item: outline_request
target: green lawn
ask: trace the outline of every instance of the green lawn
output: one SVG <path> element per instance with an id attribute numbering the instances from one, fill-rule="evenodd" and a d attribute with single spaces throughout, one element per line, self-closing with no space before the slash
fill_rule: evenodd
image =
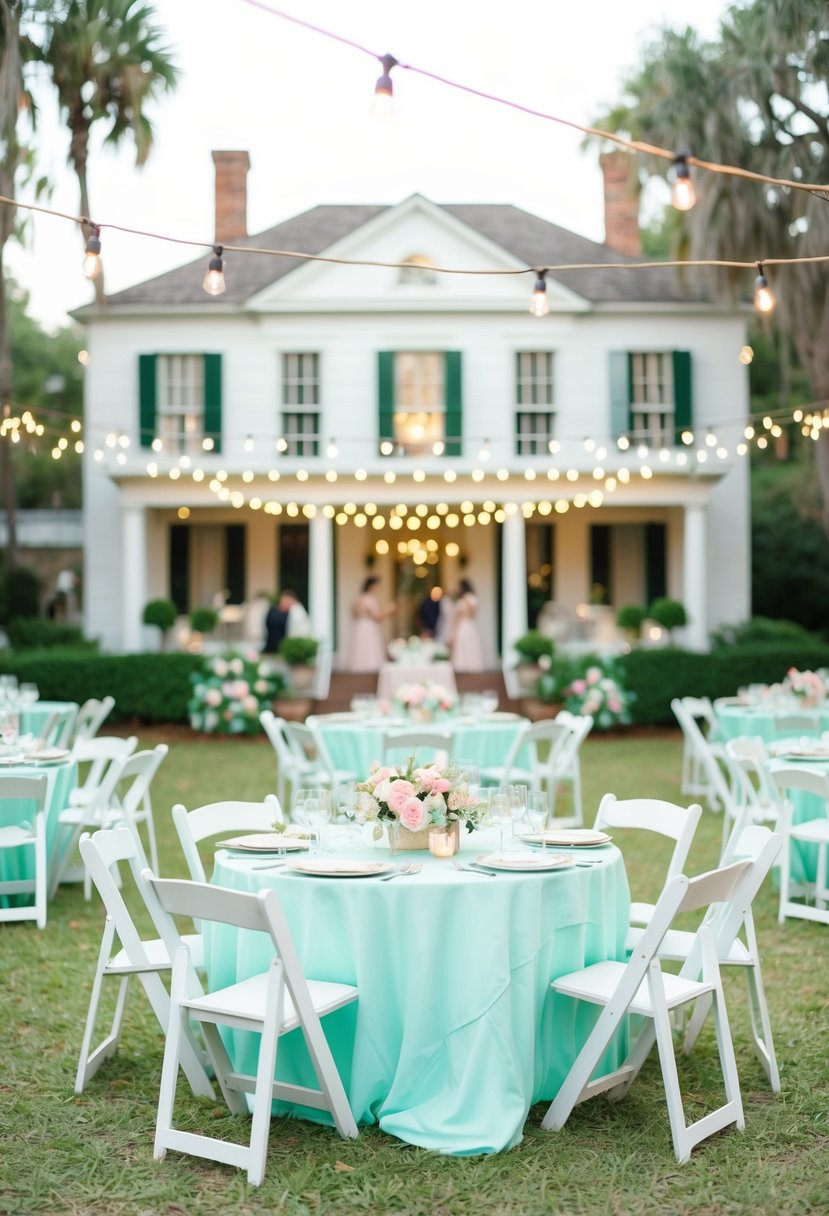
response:
<path id="1" fill-rule="evenodd" d="M 532 1109 L 521 1146 L 498 1156 L 454 1159 L 423 1152 L 366 1127 L 356 1142 L 343 1142 L 325 1128 L 293 1121 L 274 1121 L 265 1184 L 257 1190 L 236 1170 L 172 1153 L 158 1166 L 152 1159 L 154 1119 L 163 1043 L 138 985 L 131 997 L 121 1050 L 94 1078 L 81 1098 L 72 1094 L 77 1052 L 102 924 L 99 904 L 85 904 L 79 888 L 61 887 L 44 933 L 25 923 L 0 926 L 0 1012 L 4 1028 L 0 1102 L 0 1213 L 135 1216 L 270 1213 L 397 1213 L 413 1216 L 512 1213 L 691 1213 L 717 1216 L 760 1208 L 781 1213 L 826 1213 L 829 1205 L 829 928 L 800 921 L 777 927 L 775 894 L 768 883 L 758 900 L 757 921 L 783 1086 L 782 1095 L 773 1098 L 748 1044 L 744 977 L 728 972 L 726 988 L 746 1111 L 746 1132 L 726 1131 L 695 1150 L 690 1165 L 677 1166 L 671 1147 L 658 1064 L 653 1057 L 623 1103 L 614 1106 L 599 1098 L 576 1111 L 562 1133 L 539 1132 L 544 1106 Z M 183 872 L 168 814 L 176 800 L 191 806 L 225 797 L 258 798 L 273 789 L 273 754 L 263 741 L 236 740 L 202 743 L 178 731 L 156 781 L 154 799 L 165 875 Z M 605 791 L 677 799 L 681 744 L 675 734 L 588 740 L 583 753 L 587 806 L 592 809 Z M 693 1058 L 679 1066 L 688 1103 L 695 1112 L 720 1091 L 713 1033 L 706 1028 Z M 644 899 L 657 895 L 668 851 L 617 838 L 626 855 L 632 890 Z M 721 820 L 706 812 L 688 866 L 693 873 L 716 863 Z M 192 1123 L 206 1129 L 228 1115 L 206 1102 L 193 1112 Z M 140 742 L 151 745 L 166 737 L 163 730 L 145 731 Z M 194 1109 L 192 1100 L 180 1103 L 180 1115 Z"/>

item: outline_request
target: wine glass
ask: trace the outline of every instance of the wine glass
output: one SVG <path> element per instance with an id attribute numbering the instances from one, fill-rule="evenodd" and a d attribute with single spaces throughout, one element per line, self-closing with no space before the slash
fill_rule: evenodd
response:
<path id="1" fill-rule="evenodd" d="M 39 698 L 39 691 L 37 685 L 31 682 L 21 682 L 18 688 L 18 695 L 21 706 L 28 706 L 37 702 Z"/>
<path id="2" fill-rule="evenodd" d="M 525 819 L 534 833 L 539 835 L 542 847 L 546 848 L 547 841 L 545 831 L 549 813 L 549 808 L 546 793 L 532 790 L 528 795 L 527 805 L 525 813 Z"/>
<path id="3" fill-rule="evenodd" d="M 500 835 L 499 852 L 503 853 L 505 848 L 505 831 L 512 823 L 512 810 L 507 786 L 492 790 L 489 797 L 488 810 L 488 818 L 491 823 L 498 828 Z"/>
<path id="4" fill-rule="evenodd" d="M 332 812 L 330 792 L 327 788 L 318 788 L 312 792 L 310 796 L 306 798 L 304 805 L 304 811 L 307 823 L 316 833 L 318 853 L 324 853 L 323 827 L 330 822 Z"/>
<path id="5" fill-rule="evenodd" d="M 528 790 L 526 784 L 514 784 L 507 787 L 513 838 L 516 826 L 526 815 L 528 803 Z"/>
<path id="6" fill-rule="evenodd" d="M 480 768 L 476 761 L 469 760 L 457 760 L 457 769 L 462 773 L 471 794 L 477 794 L 480 781 Z"/>
<path id="7" fill-rule="evenodd" d="M 347 824 L 346 837 L 349 841 L 353 840 L 357 825 L 355 819 L 357 807 L 357 791 L 355 781 L 340 783 L 337 796 L 337 817 L 339 821 L 345 820 Z"/>

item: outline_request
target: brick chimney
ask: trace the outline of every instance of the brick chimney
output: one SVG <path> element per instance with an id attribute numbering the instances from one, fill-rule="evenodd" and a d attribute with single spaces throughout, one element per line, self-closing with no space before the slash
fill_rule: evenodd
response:
<path id="1" fill-rule="evenodd" d="M 640 257 L 642 253 L 641 235 L 638 221 L 639 197 L 635 177 L 635 159 L 629 154 L 619 150 L 602 154 L 599 158 L 604 180 L 605 226 L 605 243 L 614 250 L 632 257 Z"/>
<path id="2" fill-rule="evenodd" d="M 215 239 L 217 244 L 231 244 L 247 236 L 247 188 L 246 181 L 250 163 L 248 151 L 213 151 L 212 156 L 215 168 Z"/>

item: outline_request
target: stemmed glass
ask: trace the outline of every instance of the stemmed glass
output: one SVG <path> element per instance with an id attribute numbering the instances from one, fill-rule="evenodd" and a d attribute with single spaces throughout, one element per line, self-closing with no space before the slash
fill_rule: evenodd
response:
<path id="1" fill-rule="evenodd" d="M 355 781 L 341 783 L 338 788 L 337 802 L 338 820 L 344 819 L 347 823 L 347 838 L 352 842 L 357 826 L 355 817 L 357 809 L 357 791 Z"/>
<path id="2" fill-rule="evenodd" d="M 305 801 L 304 806 L 304 813 L 308 824 L 316 833 L 318 853 L 324 853 L 323 827 L 330 822 L 332 811 L 330 791 L 326 788 L 321 787 L 312 791 Z"/>
<path id="3" fill-rule="evenodd" d="M 545 831 L 547 824 L 549 812 L 547 797 L 545 793 L 536 791 L 531 791 L 528 796 L 525 818 L 533 832 L 539 835 L 542 847 L 546 848 L 547 843 Z"/>
<path id="4" fill-rule="evenodd" d="M 514 837 L 516 825 L 526 816 L 528 802 L 528 790 L 525 784 L 514 784 L 507 787 L 512 825 L 512 833 Z"/>
<path id="5" fill-rule="evenodd" d="M 507 786 L 491 790 L 488 806 L 488 818 L 491 823 L 498 828 L 500 835 L 499 852 L 503 854 L 505 847 L 505 832 L 508 826 L 512 826 L 512 810 Z"/>
<path id="6" fill-rule="evenodd" d="M 39 698 L 39 691 L 37 685 L 31 682 L 24 682 L 19 684 L 18 691 L 18 695 L 21 706 L 26 706 L 31 705 L 37 702 Z"/>

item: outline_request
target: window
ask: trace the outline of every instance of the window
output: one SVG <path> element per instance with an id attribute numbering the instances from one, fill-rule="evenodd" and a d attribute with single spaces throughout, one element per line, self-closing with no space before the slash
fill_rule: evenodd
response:
<path id="1" fill-rule="evenodd" d="M 673 443 L 675 426 L 674 421 L 675 401 L 672 352 L 636 352 L 631 354 L 630 380 L 631 384 L 631 429 L 635 438 L 651 445 L 660 446 Z"/>
<path id="2" fill-rule="evenodd" d="M 426 255 L 414 253 L 404 259 L 398 275 L 398 283 L 402 286 L 434 286 L 437 282 L 437 275 L 433 268 L 434 263 Z"/>
<path id="3" fill-rule="evenodd" d="M 156 435 L 168 452 L 193 455 L 201 451 L 205 435 L 204 416 L 204 357 L 200 355 L 159 355 L 157 363 L 158 395 L 156 414 Z"/>
<path id="4" fill-rule="evenodd" d="M 553 436 L 554 415 L 553 410 L 553 352 L 516 352 L 516 454 L 521 455 L 547 454 L 550 440 Z"/>
<path id="5" fill-rule="evenodd" d="M 320 393 L 319 388 L 319 356 L 315 353 L 284 353 L 282 359 L 282 434 L 286 445 L 284 449 L 286 454 L 296 456 L 314 456 L 319 454 Z"/>
<path id="6" fill-rule="evenodd" d="M 445 438 L 445 400 L 444 359 L 442 353 L 400 352 L 395 357 L 395 403 L 393 440 L 403 454 L 412 455 L 431 454 L 435 444 L 443 445 Z"/>

